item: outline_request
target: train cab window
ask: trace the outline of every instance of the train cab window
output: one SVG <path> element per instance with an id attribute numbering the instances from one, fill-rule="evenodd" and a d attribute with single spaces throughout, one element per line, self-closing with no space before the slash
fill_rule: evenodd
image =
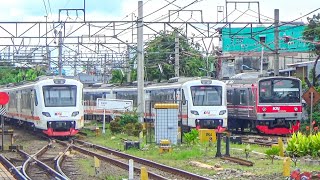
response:
<path id="1" fill-rule="evenodd" d="M 43 89 L 44 103 L 46 107 L 72 107 L 76 106 L 76 99 L 77 87 L 74 85 L 68 85 L 64 86 L 43 86 Z"/>
<path id="2" fill-rule="evenodd" d="M 38 104 L 37 94 L 35 88 L 33 92 L 34 92 L 34 98 L 35 106 L 39 105 Z"/>
<path id="3" fill-rule="evenodd" d="M 233 98 L 233 91 L 232 90 L 228 90 L 227 93 L 227 103 L 229 104 L 233 104 L 232 100 Z"/>
<path id="4" fill-rule="evenodd" d="M 240 90 L 240 104 L 243 104 L 241 105 L 246 104 L 247 104 L 247 94 L 245 90 Z"/>

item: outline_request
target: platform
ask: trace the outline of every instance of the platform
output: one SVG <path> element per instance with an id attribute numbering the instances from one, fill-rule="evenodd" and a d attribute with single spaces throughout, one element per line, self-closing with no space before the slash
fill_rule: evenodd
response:
<path id="1" fill-rule="evenodd" d="M 5 168 L 5 166 L 0 163 L 0 179 L 3 180 L 16 180 L 16 178 L 14 178 L 10 172 Z"/>

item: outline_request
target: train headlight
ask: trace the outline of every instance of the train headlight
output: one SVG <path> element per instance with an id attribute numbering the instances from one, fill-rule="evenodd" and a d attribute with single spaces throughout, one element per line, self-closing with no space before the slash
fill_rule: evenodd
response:
<path id="1" fill-rule="evenodd" d="M 221 110 L 219 113 L 219 115 L 224 115 L 226 112 L 226 110 Z"/>
<path id="2" fill-rule="evenodd" d="M 294 111 L 297 112 L 298 111 L 298 107 L 294 107 Z"/>
<path id="3" fill-rule="evenodd" d="M 76 111 L 72 113 L 72 117 L 74 117 L 78 115 L 79 113 L 79 111 Z"/>
<path id="4" fill-rule="evenodd" d="M 192 110 L 191 109 L 191 114 L 198 115 L 199 115 L 198 111 Z"/>
<path id="5" fill-rule="evenodd" d="M 51 117 L 50 113 L 48 112 L 42 112 L 42 116 L 43 115 L 47 117 Z"/>

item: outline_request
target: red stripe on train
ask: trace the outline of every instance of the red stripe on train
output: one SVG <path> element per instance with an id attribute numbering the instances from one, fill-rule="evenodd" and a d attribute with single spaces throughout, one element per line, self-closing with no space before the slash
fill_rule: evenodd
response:
<path id="1" fill-rule="evenodd" d="M 263 106 L 259 105 L 257 109 L 259 113 L 275 113 L 292 112 L 302 112 L 302 106 L 297 105 L 277 106 L 274 105 L 270 106 Z"/>

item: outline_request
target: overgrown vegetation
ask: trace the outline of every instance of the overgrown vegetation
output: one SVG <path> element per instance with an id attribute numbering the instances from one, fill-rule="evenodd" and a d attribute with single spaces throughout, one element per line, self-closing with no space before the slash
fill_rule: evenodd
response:
<path id="1" fill-rule="evenodd" d="M 308 22 L 308 24 L 305 29 L 303 33 L 303 37 L 306 41 L 308 44 L 310 49 L 315 55 L 315 61 L 313 67 L 310 72 L 310 76 L 303 80 L 308 86 L 304 85 L 304 90 L 308 89 L 309 86 L 314 86 L 316 90 L 320 93 L 320 88 L 319 84 L 320 74 L 318 68 L 317 70 L 317 65 L 320 58 L 320 44 L 315 42 L 319 41 L 320 37 L 320 14 L 317 14 L 307 18 Z M 310 125 L 309 120 L 303 123 L 301 127 L 301 131 L 304 132 L 308 132 L 308 130 L 306 129 L 315 128 L 317 131 L 319 124 L 320 126 L 320 105 L 318 104 L 319 105 L 314 105 L 313 113 L 313 117 L 312 121 L 316 122 L 315 123 L 312 128 Z M 309 115 L 310 115 L 310 108 L 309 106 L 307 110 Z"/>
<path id="2" fill-rule="evenodd" d="M 187 144 L 189 146 L 196 143 L 197 141 L 198 143 L 199 137 L 199 133 L 196 129 L 192 129 L 190 132 L 186 133 L 184 133 L 184 140 Z"/>
<path id="3" fill-rule="evenodd" d="M 305 135 L 299 132 L 298 133 L 294 133 L 290 139 L 288 140 L 288 144 L 286 150 L 288 155 L 292 157 L 300 157 L 304 156 L 309 155 L 313 157 L 320 157 L 320 133 L 319 133 L 312 135 Z"/>
<path id="4" fill-rule="evenodd" d="M 132 135 L 135 136 L 139 136 L 139 134 L 142 130 L 143 129 L 142 124 L 138 122 L 138 115 L 135 113 L 125 113 L 120 117 L 118 117 L 114 120 L 110 122 L 110 131 L 114 134 L 123 132 L 124 133 L 130 136 Z"/>

